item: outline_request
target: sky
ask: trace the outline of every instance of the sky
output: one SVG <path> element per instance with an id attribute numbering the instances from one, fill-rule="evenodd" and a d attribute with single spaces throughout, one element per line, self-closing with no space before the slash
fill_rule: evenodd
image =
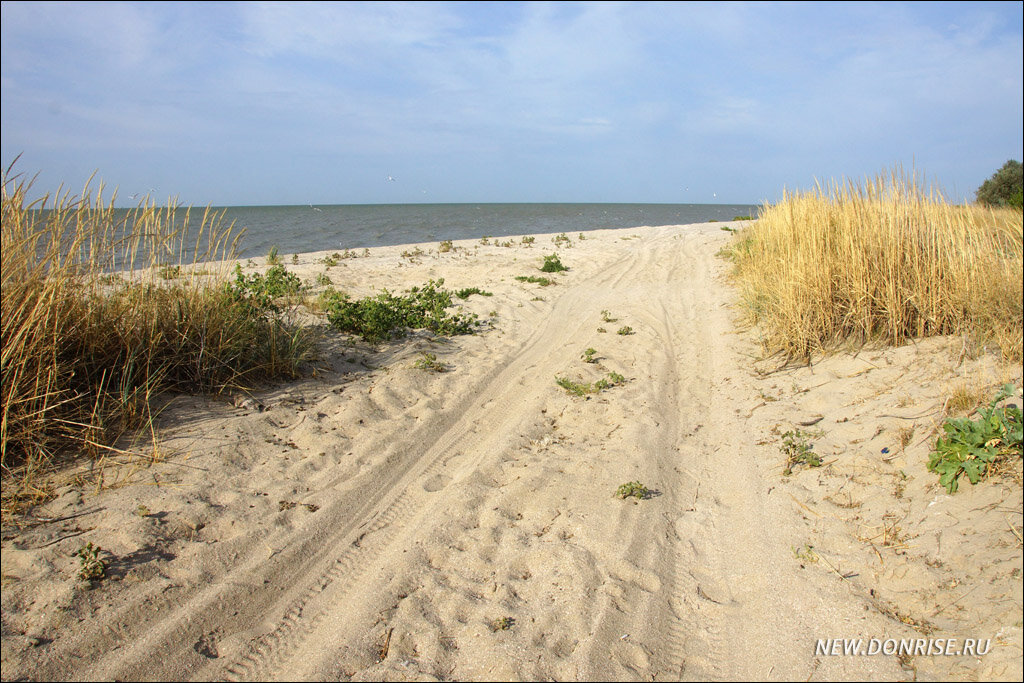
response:
<path id="1" fill-rule="evenodd" d="M 0 150 L 3 167 L 35 178 L 36 195 L 63 187 L 78 194 L 93 173 L 128 206 L 133 194 L 197 205 L 357 204 L 439 202 L 604 202 L 761 204 L 835 178 L 862 181 L 900 166 L 958 201 L 973 200 L 977 187 L 1009 159 L 1022 160 L 1024 88 L 1022 3 L 750 3 L 544 2 L 388 3 L 85 3 L 3 2 L 0 24 Z"/>

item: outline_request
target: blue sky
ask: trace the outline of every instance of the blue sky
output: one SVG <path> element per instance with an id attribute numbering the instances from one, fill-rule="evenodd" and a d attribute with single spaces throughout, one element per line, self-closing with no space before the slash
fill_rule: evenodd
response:
<path id="1" fill-rule="evenodd" d="M 865 179 L 901 164 L 937 184 L 954 200 L 971 199 L 977 186 L 1010 158 L 1023 158 L 1022 3 L 426 3 L 65 3 L 3 2 L 0 34 L 3 165 L 22 155 L 15 170 L 37 177 L 36 190 L 51 190 L 61 183 L 77 192 L 93 171 L 124 198 L 139 192 L 192 204 L 236 205 L 425 202 L 583 202 L 760 203 L 831 178 Z"/>

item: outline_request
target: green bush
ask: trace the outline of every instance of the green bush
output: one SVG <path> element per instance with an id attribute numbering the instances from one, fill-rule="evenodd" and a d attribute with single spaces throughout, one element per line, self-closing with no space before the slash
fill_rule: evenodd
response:
<path id="1" fill-rule="evenodd" d="M 1009 160 L 995 173 L 981 185 L 976 194 L 978 203 L 995 206 L 1008 206 L 1021 209 L 1024 195 L 1024 169 L 1019 161 Z"/>
<path id="2" fill-rule="evenodd" d="M 303 286 L 299 277 L 287 271 L 283 265 L 272 266 L 264 276 L 257 273 L 247 276 L 243 274 L 240 265 L 236 265 L 234 272 L 235 279 L 225 285 L 226 291 L 236 300 L 246 304 L 254 310 L 260 312 L 280 312 L 275 300 L 282 297 L 296 295 L 302 292 Z"/>
<path id="3" fill-rule="evenodd" d="M 554 272 L 560 272 L 568 270 L 561 262 L 557 254 L 553 254 L 544 257 L 544 263 L 540 269 L 543 272 L 549 273 Z"/>
<path id="4" fill-rule="evenodd" d="M 332 327 L 340 331 L 355 334 L 372 343 L 405 336 L 408 329 L 428 329 L 439 335 L 448 336 L 474 333 L 478 318 L 475 314 L 450 313 L 446 310 L 453 305 L 451 292 L 440 288 L 444 280 L 430 280 L 421 288 L 414 288 L 405 296 L 396 296 L 385 289 L 376 296 L 353 301 L 345 293 L 333 292 L 326 299 L 327 318 Z"/>

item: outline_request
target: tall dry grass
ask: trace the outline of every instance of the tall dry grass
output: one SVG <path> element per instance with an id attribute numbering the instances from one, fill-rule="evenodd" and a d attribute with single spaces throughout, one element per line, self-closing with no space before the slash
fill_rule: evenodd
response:
<path id="1" fill-rule="evenodd" d="M 278 312 L 255 308 L 226 288 L 227 268 L 206 262 L 223 261 L 233 255 L 238 235 L 216 213 L 205 210 L 194 233 L 189 235 L 190 210 L 175 206 L 159 207 L 149 199 L 129 211 L 114 209 L 114 197 L 105 201 L 102 183 L 94 194 L 88 184 L 80 197 L 63 192 L 28 202 L 31 182 L 7 169 L 2 179 L 2 412 L 0 456 L 5 501 L 21 497 L 38 487 L 38 475 L 64 455 L 100 458 L 114 451 L 119 438 L 151 425 L 153 398 L 167 390 L 216 392 L 270 377 L 294 375 L 313 350 L 311 334 Z M 192 263 L 181 263 L 186 252 Z"/>
<path id="2" fill-rule="evenodd" d="M 763 208 L 757 222 L 739 233 L 730 249 L 746 309 L 752 322 L 759 324 L 765 351 L 807 360 L 815 353 L 826 352 L 846 343 L 876 342 L 899 345 L 912 338 L 961 333 L 978 344 L 996 346 L 1007 360 L 1022 360 L 1022 213 L 1018 210 L 952 204 L 898 169 L 862 184 L 835 182 L 803 194 L 786 194 L 781 202 Z"/>

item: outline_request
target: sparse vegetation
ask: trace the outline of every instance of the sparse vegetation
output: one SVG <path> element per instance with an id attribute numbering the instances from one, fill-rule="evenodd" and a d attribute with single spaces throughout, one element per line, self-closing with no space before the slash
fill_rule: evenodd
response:
<path id="1" fill-rule="evenodd" d="M 520 282 L 524 282 L 538 284 L 545 287 L 556 283 L 549 278 L 537 276 L 516 276 L 515 279 Z"/>
<path id="2" fill-rule="evenodd" d="M 635 334 L 634 329 L 629 326 L 623 326 L 617 330 L 617 334 L 625 336 Z"/>
<path id="3" fill-rule="evenodd" d="M 493 293 L 482 290 L 477 287 L 459 289 L 455 294 L 459 298 L 465 300 L 474 294 L 487 297 L 493 296 Z"/>
<path id="4" fill-rule="evenodd" d="M 651 494 L 648 488 L 638 481 L 632 481 L 619 486 L 616 492 L 616 497 L 623 500 L 630 497 L 634 497 L 638 500 L 643 500 Z"/>
<path id="5" fill-rule="evenodd" d="M 494 632 L 508 630 L 512 628 L 515 624 L 514 618 L 509 616 L 504 616 L 491 621 L 489 625 L 490 629 Z"/>
<path id="6" fill-rule="evenodd" d="M 583 396 L 593 393 L 597 393 L 606 389 L 625 383 L 625 379 L 621 374 L 614 372 L 610 372 L 607 376 L 593 383 L 576 382 L 565 377 L 556 377 L 556 384 L 571 394 L 577 396 Z"/>
<path id="7" fill-rule="evenodd" d="M 414 367 L 418 369 L 431 371 L 438 373 L 442 373 L 447 370 L 446 366 L 438 360 L 435 354 L 426 352 L 422 352 L 421 357 L 414 363 Z"/>
<path id="8" fill-rule="evenodd" d="M 805 431 L 797 429 L 788 431 L 782 435 L 782 442 L 781 451 L 786 457 L 786 464 L 783 474 L 787 476 L 791 475 L 795 466 L 802 465 L 813 468 L 822 466 L 822 461 L 819 455 L 814 452 L 811 439 L 820 437 L 822 433 L 815 431 Z"/>
<path id="9" fill-rule="evenodd" d="M 273 245 L 268 252 L 266 259 L 266 263 L 271 266 L 279 265 L 281 261 L 279 253 L 279 249 L 277 245 Z"/>
<path id="10" fill-rule="evenodd" d="M 597 362 L 596 357 L 595 359 L 596 350 L 592 348 L 587 348 L 580 357 L 584 360 L 584 362 L 592 364 Z"/>
<path id="11" fill-rule="evenodd" d="M 446 253 L 455 250 L 452 240 L 444 240 L 439 243 L 439 253 Z"/>
<path id="12" fill-rule="evenodd" d="M 99 558 L 99 553 L 103 550 L 99 547 L 95 546 L 90 542 L 78 549 L 75 554 L 79 559 L 80 564 L 78 572 L 79 579 L 89 582 L 103 578 L 106 573 L 106 565 L 104 561 Z"/>

